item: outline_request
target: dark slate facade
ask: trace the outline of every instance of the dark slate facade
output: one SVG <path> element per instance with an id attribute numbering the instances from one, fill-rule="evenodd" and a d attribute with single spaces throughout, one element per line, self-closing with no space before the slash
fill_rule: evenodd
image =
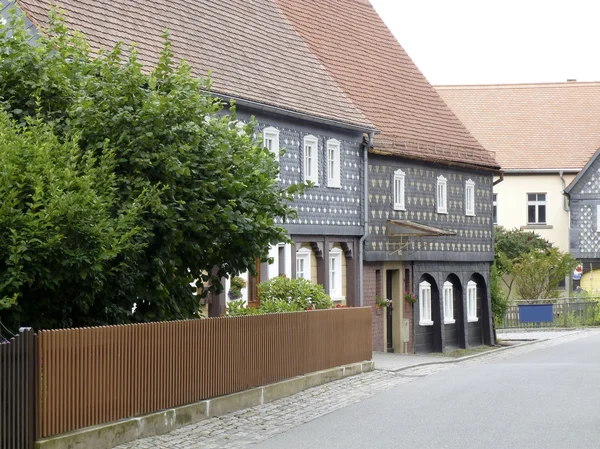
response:
<path id="1" fill-rule="evenodd" d="M 358 305 L 358 242 L 364 233 L 363 204 L 363 131 L 346 129 L 328 124 L 237 106 L 238 119 L 247 123 L 253 116 L 257 123 L 254 133 L 255 138 L 262 136 L 265 128 L 270 127 L 279 130 L 279 147 L 286 151 L 280 158 L 280 181 L 284 186 L 304 182 L 304 136 L 314 136 L 318 140 L 318 185 L 307 189 L 303 194 L 295 196 L 294 203 L 298 213 L 297 218 L 283 224 L 288 231 L 294 243 L 291 248 L 291 273 L 294 278 L 296 271 L 296 252 L 303 246 L 310 247 L 315 257 L 317 269 L 317 282 L 329 291 L 329 253 L 335 246 L 342 249 L 345 260 L 345 303 L 349 305 Z M 329 139 L 335 139 L 340 142 L 340 187 L 329 187 L 327 181 L 327 157 L 326 144 Z"/>
<path id="2" fill-rule="evenodd" d="M 419 296 L 419 284 L 426 280 L 431 286 L 431 313 L 433 325 L 420 325 L 419 303 L 414 304 L 412 312 L 402 314 L 411 318 L 411 338 L 414 342 L 414 351 L 418 353 L 442 352 L 454 349 L 491 344 L 493 340 L 489 287 L 489 273 L 493 255 L 492 191 L 493 177 L 492 173 L 416 161 L 403 158 L 370 154 L 369 159 L 368 225 L 369 229 L 365 251 L 365 260 L 372 265 L 383 264 L 390 266 L 399 261 L 412 272 L 406 283 L 408 271 L 404 276 L 405 280 L 401 298 L 412 289 L 412 293 Z M 456 232 L 455 236 L 425 237 L 410 237 L 402 243 L 388 236 L 389 220 L 405 220 L 443 230 Z M 405 173 L 405 211 L 394 210 L 394 172 L 399 169 Z M 453 306 L 455 323 L 444 324 L 443 284 L 447 281 L 453 284 Z M 477 321 L 467 319 L 467 285 L 471 280 L 477 284 Z M 436 207 L 437 180 L 440 175 L 447 179 L 447 214 L 438 213 Z M 465 202 L 467 181 L 475 182 L 474 216 L 467 216 Z"/>
<path id="3" fill-rule="evenodd" d="M 598 211 L 600 207 L 600 159 L 597 152 L 591 160 L 565 191 L 570 196 L 570 221 L 569 240 L 570 252 L 575 258 L 583 260 L 595 260 L 600 259 L 600 232 Z"/>

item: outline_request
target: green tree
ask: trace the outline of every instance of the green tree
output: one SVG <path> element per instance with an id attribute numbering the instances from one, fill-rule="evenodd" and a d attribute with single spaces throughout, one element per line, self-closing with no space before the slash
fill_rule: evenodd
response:
<path id="1" fill-rule="evenodd" d="M 113 317 L 124 321 L 131 313 L 131 305 L 121 297 L 137 279 L 136 260 L 144 252 L 146 245 L 143 228 L 144 212 L 150 203 L 157 200 L 156 192 L 144 191 L 114 214 L 113 210 L 119 206 L 116 176 L 113 171 L 116 164 L 113 151 L 106 151 L 100 156 L 80 150 L 76 139 L 60 142 L 49 126 L 37 121 L 21 126 L 10 120 L 5 112 L 0 111 L 0 235 L 0 308 L 4 322 L 16 328 L 23 322 L 41 329 L 103 323 Z"/>
<path id="2" fill-rule="evenodd" d="M 557 248 L 552 248 L 546 251 L 538 250 L 534 250 L 520 256 L 514 264 L 513 269 L 511 273 L 515 280 L 516 289 L 516 293 L 519 299 L 525 300 L 532 299 L 550 299 L 558 297 L 558 284 L 574 269 L 578 262 L 571 254 L 560 252 Z"/>
<path id="3" fill-rule="evenodd" d="M 508 230 L 500 226 L 495 228 L 494 239 L 494 260 L 495 270 L 492 274 L 504 284 L 506 292 L 504 300 L 507 300 L 511 294 L 515 279 L 511 275 L 514 271 L 514 264 L 524 255 L 532 251 L 537 250 L 544 252 L 552 249 L 552 243 L 533 232 L 524 231 L 517 229 Z"/>
<path id="4" fill-rule="evenodd" d="M 268 245 L 289 239 L 285 230 L 276 220 L 283 222 L 295 213 L 291 205 L 292 195 L 304 186 L 281 187 L 277 181 L 278 166 L 273 155 L 252 139 L 253 123 L 239 133 L 234 106 L 227 110 L 221 102 L 210 95 L 210 80 L 195 78 L 186 62 L 174 66 L 168 35 L 156 67 L 141 67 L 134 47 L 124 50 L 122 44 L 94 56 L 82 35 L 68 32 L 58 13 L 52 12 L 50 26 L 33 45 L 20 17 L 13 14 L 5 27 L 0 25 L 0 104 L 17 125 L 26 127 L 30 119 L 50 124 L 59 142 L 68 142 L 76 137 L 81 153 L 101 158 L 108 153 L 113 153 L 117 203 L 110 209 L 113 218 L 119 217 L 133 207 L 144 192 L 157 192 L 157 199 L 146 204 L 140 229 L 146 245 L 130 264 L 135 270 L 130 279 L 114 293 L 112 301 L 124 309 L 137 304 L 134 319 L 139 321 L 189 318 L 195 316 L 199 307 L 198 300 L 190 283 L 195 280 L 218 291 L 222 289 L 219 278 L 255 268 L 255 257 L 267 258 Z M 91 309 L 81 318 L 82 322 L 123 323 L 123 315 L 109 311 L 100 317 Z M 22 324 L 31 323 L 32 316 L 21 319 Z M 69 293 L 76 297 L 80 294 L 78 290 Z M 45 302 L 41 294 L 36 301 Z"/>

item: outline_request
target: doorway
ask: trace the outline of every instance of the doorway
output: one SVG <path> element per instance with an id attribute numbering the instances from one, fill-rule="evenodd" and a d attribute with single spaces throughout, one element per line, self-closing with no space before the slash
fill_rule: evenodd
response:
<path id="1" fill-rule="evenodd" d="M 393 306 L 391 305 L 386 308 L 386 320 L 387 337 L 386 335 L 387 343 L 387 352 L 394 353 L 393 336 Z M 391 303 L 393 299 L 393 271 L 387 269 L 386 274 L 386 299 Z"/>

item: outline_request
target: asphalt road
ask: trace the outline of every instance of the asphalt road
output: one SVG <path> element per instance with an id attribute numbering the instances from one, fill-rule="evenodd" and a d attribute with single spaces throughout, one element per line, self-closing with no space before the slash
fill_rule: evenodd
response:
<path id="1" fill-rule="evenodd" d="M 460 366 L 401 385 L 292 429 L 251 447 L 257 449 L 292 449 L 296 448 L 341 449 L 374 449 L 459 448 L 463 449 L 502 448 L 518 449 L 539 448 L 600 448 L 600 334 L 595 333 L 587 337 L 544 348 L 503 360 Z"/>

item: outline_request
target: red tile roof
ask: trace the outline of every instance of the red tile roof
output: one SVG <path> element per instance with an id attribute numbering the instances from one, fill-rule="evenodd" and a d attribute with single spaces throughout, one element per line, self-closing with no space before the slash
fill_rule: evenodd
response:
<path id="1" fill-rule="evenodd" d="M 600 82 L 566 82 L 559 83 L 500 85 L 442 86 L 436 87 L 441 96 L 472 133 L 486 148 L 494 151 L 503 169 L 525 170 L 540 169 L 581 169 L 600 146 Z"/>
<path id="2" fill-rule="evenodd" d="M 85 33 L 93 49 L 112 47 L 118 41 L 137 44 L 140 61 L 145 65 L 156 65 L 162 43 L 161 35 L 165 28 L 169 29 L 175 55 L 188 61 L 197 75 L 205 75 L 211 69 L 214 91 L 220 93 L 318 117 L 356 125 L 365 129 L 374 126 L 352 102 L 284 17 L 272 0 L 52 0 L 18 0 L 19 5 L 36 25 L 46 26 L 50 4 L 56 4 L 64 10 L 67 26 Z"/>
<path id="3" fill-rule="evenodd" d="M 499 168 L 492 153 L 485 150 L 469 132 L 439 96 L 397 41 L 367 0 L 275 0 L 292 24 L 351 99 L 382 132 L 375 140 L 377 149 L 407 157 L 465 164 L 491 168 Z"/>

